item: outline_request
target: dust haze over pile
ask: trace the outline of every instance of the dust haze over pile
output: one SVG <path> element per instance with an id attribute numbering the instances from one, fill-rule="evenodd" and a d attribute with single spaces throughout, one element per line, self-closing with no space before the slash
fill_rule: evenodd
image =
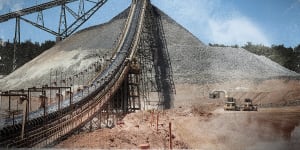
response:
<path id="1" fill-rule="evenodd" d="M 268 149 L 278 150 L 285 149 L 296 150 L 300 148 L 300 142 L 299 144 L 300 136 L 300 129 L 299 125 L 300 121 L 299 115 L 293 114 L 281 114 L 275 115 L 271 113 L 249 113 L 243 112 L 237 113 L 225 112 L 216 116 L 207 122 L 200 122 L 198 126 L 201 128 L 199 132 L 202 133 L 199 138 L 200 141 L 206 139 L 217 142 L 217 146 L 213 146 L 208 143 L 201 145 L 199 141 L 199 147 L 205 148 L 205 145 L 213 149 L 217 147 L 221 149 L 231 149 L 260 150 Z M 203 135 L 208 135 L 204 138 Z"/>

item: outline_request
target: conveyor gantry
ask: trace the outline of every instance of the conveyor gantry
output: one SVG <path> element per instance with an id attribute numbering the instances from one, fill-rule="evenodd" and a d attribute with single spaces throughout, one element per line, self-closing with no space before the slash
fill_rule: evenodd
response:
<path id="1" fill-rule="evenodd" d="M 0 15 L 0 23 L 3 22 L 7 21 L 11 19 L 15 18 L 29 14 L 41 11 L 47 9 L 51 8 L 64 4 L 70 3 L 78 0 L 54 0 L 52 1 L 38 5 L 27 8 L 20 10 L 19 10 L 2 15 Z"/>

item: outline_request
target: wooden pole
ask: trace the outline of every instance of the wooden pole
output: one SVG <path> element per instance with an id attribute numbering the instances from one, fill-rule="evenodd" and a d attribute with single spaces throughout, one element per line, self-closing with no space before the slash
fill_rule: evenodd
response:
<path id="1" fill-rule="evenodd" d="M 23 119 L 22 126 L 21 137 L 23 140 L 24 136 L 25 127 L 27 115 L 28 104 L 27 106 L 28 101 L 26 100 L 24 100 L 24 105 L 23 103 L 24 107 L 23 110 L 24 108 L 23 113 Z"/>
<path id="2" fill-rule="evenodd" d="M 9 96 L 9 107 L 8 110 L 10 114 L 11 111 L 11 96 Z M 10 116 L 9 115 L 9 117 L 10 117 Z"/>
<path id="3" fill-rule="evenodd" d="M 159 113 L 157 114 L 156 125 L 156 130 L 158 133 L 158 125 L 159 117 Z"/>
<path id="4" fill-rule="evenodd" d="M 152 109 L 151 114 L 151 126 L 152 128 L 152 123 L 154 123 L 154 111 Z"/>
<path id="5" fill-rule="evenodd" d="M 169 122 L 169 149 L 171 150 L 172 148 L 172 137 L 171 126 L 171 122 Z"/>

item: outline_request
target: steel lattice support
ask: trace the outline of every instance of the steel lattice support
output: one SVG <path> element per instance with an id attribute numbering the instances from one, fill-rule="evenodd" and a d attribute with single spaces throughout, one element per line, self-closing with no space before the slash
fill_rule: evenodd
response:
<path id="1" fill-rule="evenodd" d="M 39 10 L 37 18 L 37 22 L 35 23 L 39 24 L 44 27 L 44 24 L 43 13 L 44 12 L 40 11 Z"/>
<path id="2" fill-rule="evenodd" d="M 67 5 L 63 4 L 61 6 L 60 18 L 59 23 L 59 27 L 58 32 L 60 36 L 61 37 L 57 37 L 59 38 L 66 37 L 67 36 L 65 31 L 67 30 L 67 26 L 66 11 L 66 6 Z"/>
<path id="3" fill-rule="evenodd" d="M 48 2 L 44 3 L 20 10 L 2 15 L 0 15 L 0 23 L 3 22 L 7 21 L 14 18 L 20 20 L 20 19 L 38 28 L 58 37 L 57 39 L 63 39 L 71 35 L 72 34 L 84 23 L 101 7 L 109 0 L 96 0 L 98 1 L 90 0 L 55 0 Z M 46 10 L 58 6 L 62 7 L 61 8 L 59 20 L 58 31 L 55 31 L 49 27 L 46 27 L 44 23 L 43 10 Z M 75 1 L 79 1 L 78 11 L 74 11 L 69 7 L 66 5 Z M 33 13 L 38 13 L 36 21 L 32 21 L 28 19 L 27 20 L 24 16 L 28 15 Z M 69 17 L 68 12 L 72 16 L 73 16 L 75 20 L 67 23 L 68 17 Z M 94 4 L 92 5 L 87 5 L 92 7 L 88 8 L 88 10 L 85 6 L 85 2 L 88 2 Z"/>
<path id="4" fill-rule="evenodd" d="M 151 4 L 146 10 L 145 18 L 146 18 L 144 23 L 141 38 L 139 44 L 138 57 L 141 68 L 142 75 L 141 80 L 141 95 L 144 100 L 144 104 L 157 104 L 160 109 L 172 107 L 172 101 L 174 97 L 173 95 L 176 91 L 175 90 L 175 86 L 172 75 L 173 74 L 169 56 L 168 51 L 167 44 L 165 38 L 163 27 L 160 16 Z M 152 100 L 149 98 L 152 94 L 152 92 L 158 92 L 158 101 Z"/>
<path id="5" fill-rule="evenodd" d="M 84 8 L 85 4 L 84 6 L 84 0 L 80 0 L 78 12 L 78 16 L 83 16 L 85 13 L 85 6 Z"/>
<path id="6" fill-rule="evenodd" d="M 13 66 L 12 70 L 14 71 L 17 67 L 16 53 L 18 48 L 17 48 L 20 43 L 20 17 L 18 17 L 16 18 L 15 29 L 14 44 L 13 59 Z"/>
<path id="7" fill-rule="evenodd" d="M 0 23 L 7 21 L 14 18 L 16 19 L 15 27 L 14 46 L 12 68 L 13 72 L 17 67 L 16 54 L 18 50 L 18 46 L 20 43 L 20 20 L 22 20 L 53 35 L 57 36 L 57 42 L 71 35 L 97 11 L 101 7 L 109 0 L 99 0 L 96 2 L 92 0 L 80 0 L 78 10 L 78 15 L 73 10 L 69 8 L 66 4 L 77 1 L 79 0 L 55 0 L 57 1 L 52 1 L 34 6 L 33 7 L 27 8 L 6 14 L 0 16 Z M 44 21 L 43 10 L 52 8 L 57 6 L 61 6 L 60 18 L 57 32 L 45 26 Z M 30 14 L 38 12 L 36 22 L 30 20 L 23 17 L 24 16 Z M 75 19 L 75 21 L 70 23 L 68 27 L 67 20 L 67 16 L 66 9 Z M 85 11 L 85 1 L 89 2 L 94 4 L 89 10 Z"/>
<path id="8" fill-rule="evenodd" d="M 44 21 L 43 14 L 43 10 L 42 10 L 38 11 L 38 13 L 36 23 L 44 27 Z M 38 0 L 36 0 L 36 5 L 38 5 Z"/>
<path id="9" fill-rule="evenodd" d="M 135 110 L 139 110 L 141 109 L 140 94 L 140 89 L 139 84 L 140 86 L 139 78 L 139 74 L 134 73 L 130 73 L 132 74 L 129 74 L 128 78 L 128 82 L 129 86 L 128 85 L 129 90 L 129 94 L 128 101 L 129 108 L 128 109 L 133 112 L 137 111 Z"/>
<path id="10" fill-rule="evenodd" d="M 157 83 L 159 86 L 160 90 L 159 95 L 163 100 L 163 104 L 164 108 L 169 108 L 174 107 L 172 103 L 174 98 L 174 94 L 176 93 L 175 89 L 175 85 L 173 79 L 173 75 L 171 63 L 170 59 L 166 40 L 160 14 L 153 8 L 154 9 L 151 9 L 154 17 L 153 18 L 154 28 L 153 32 L 155 37 L 157 49 L 156 53 L 157 53 L 154 58 L 154 62 L 156 62 L 155 68 L 156 72 Z"/>

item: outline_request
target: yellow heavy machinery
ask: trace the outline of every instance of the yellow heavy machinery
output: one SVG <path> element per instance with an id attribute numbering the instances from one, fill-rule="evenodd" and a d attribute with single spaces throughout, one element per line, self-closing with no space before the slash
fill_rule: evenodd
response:
<path id="1" fill-rule="evenodd" d="M 220 98 L 220 94 L 223 93 L 224 93 L 224 97 L 227 98 L 228 96 L 227 91 L 223 90 L 214 90 L 210 93 L 209 94 L 209 98 L 215 99 Z"/>
<path id="2" fill-rule="evenodd" d="M 247 98 L 243 101 L 245 102 L 240 106 L 240 110 L 243 111 L 257 111 L 257 105 L 255 105 L 253 104 L 251 99 Z"/>
<path id="3" fill-rule="evenodd" d="M 221 93 L 223 93 L 225 98 L 227 99 L 224 102 L 224 110 L 227 111 L 239 111 L 239 108 L 236 103 L 236 99 L 235 99 L 232 97 L 228 97 L 227 91 L 223 90 L 214 90 L 210 93 L 209 94 L 209 98 L 215 99 L 220 98 Z"/>
<path id="4" fill-rule="evenodd" d="M 239 111 L 239 108 L 236 103 L 236 99 L 235 99 L 232 97 L 228 97 L 226 101 L 225 100 L 224 109 L 226 111 Z"/>

